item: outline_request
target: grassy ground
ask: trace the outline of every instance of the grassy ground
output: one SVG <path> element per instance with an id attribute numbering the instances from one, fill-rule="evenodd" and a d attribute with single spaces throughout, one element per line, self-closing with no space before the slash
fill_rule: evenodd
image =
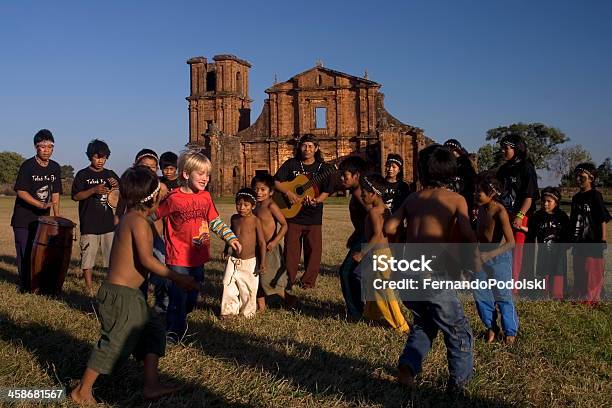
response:
<path id="1" fill-rule="evenodd" d="M 179 346 L 170 346 L 161 362 L 162 375 L 167 380 L 185 386 L 181 393 L 152 404 L 142 402 L 141 394 L 141 367 L 134 360 L 117 369 L 113 376 L 102 376 L 95 389 L 96 396 L 108 406 L 160 407 L 269 406 L 301 407 L 495 406 L 597 407 L 612 406 L 612 306 L 608 304 L 596 310 L 567 303 L 537 302 L 519 302 L 517 306 L 521 321 L 520 337 L 515 347 L 507 348 L 501 344 L 487 345 L 480 338 L 475 341 L 475 375 L 466 397 L 449 399 L 443 392 L 447 371 L 443 339 L 438 338 L 427 360 L 416 391 L 410 392 L 399 387 L 393 380 L 394 368 L 406 337 L 392 331 L 364 323 L 349 323 L 344 318 L 344 308 L 336 272 L 345 254 L 344 242 L 351 229 L 345 205 L 340 199 L 325 209 L 323 269 L 316 289 L 302 295 L 298 313 L 275 308 L 253 319 L 222 322 L 217 318 L 221 286 L 222 263 L 218 260 L 222 243 L 215 239 L 213 250 L 215 260 L 207 264 L 205 296 L 200 308 L 190 315 L 188 335 Z M 12 231 L 9 226 L 13 198 L 0 198 L 0 386 L 74 386 L 82 374 L 91 347 L 97 339 L 99 327 L 91 300 L 87 297 L 78 278 L 78 247 L 74 245 L 72 262 L 62 297 L 52 298 L 18 293 Z M 468 297 L 465 307 L 475 333 L 479 334 L 483 328 Z M 78 217 L 73 203 L 63 200 L 64 215 L 76 221 Z M 218 207 L 226 219 L 232 210 L 231 204 L 222 203 Z M 96 271 L 97 285 L 103 280 L 103 271 Z"/>

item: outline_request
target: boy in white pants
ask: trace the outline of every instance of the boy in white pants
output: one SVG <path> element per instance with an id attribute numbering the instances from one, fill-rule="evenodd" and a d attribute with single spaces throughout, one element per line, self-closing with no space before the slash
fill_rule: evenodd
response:
<path id="1" fill-rule="evenodd" d="M 265 271 L 266 242 L 262 225 L 260 219 L 252 212 L 256 205 L 256 194 L 252 189 L 244 188 L 237 192 L 235 199 L 237 213 L 231 217 L 231 228 L 238 237 L 242 245 L 242 252 L 238 255 L 234 253 L 228 259 L 223 280 L 223 292 L 221 304 L 221 319 L 226 319 L 240 315 L 248 318 L 254 316 L 256 312 L 256 301 L 259 282 L 259 274 Z M 228 254 L 229 246 L 225 245 L 224 255 Z"/>

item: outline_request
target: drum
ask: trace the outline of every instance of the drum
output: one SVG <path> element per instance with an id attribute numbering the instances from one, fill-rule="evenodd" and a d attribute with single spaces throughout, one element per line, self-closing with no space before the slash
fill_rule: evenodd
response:
<path id="1" fill-rule="evenodd" d="M 108 205 L 114 210 L 116 210 L 119 201 L 120 193 L 118 188 L 114 188 L 109 191 L 108 195 L 107 200 Z"/>
<path id="2" fill-rule="evenodd" d="M 65 218 L 49 216 L 43 216 L 38 218 L 38 222 L 37 229 L 32 249 L 30 275 L 31 273 L 31 284 L 30 289 L 32 293 L 53 294 L 60 294 L 70 262 L 74 233 L 75 224 L 71 221 Z"/>

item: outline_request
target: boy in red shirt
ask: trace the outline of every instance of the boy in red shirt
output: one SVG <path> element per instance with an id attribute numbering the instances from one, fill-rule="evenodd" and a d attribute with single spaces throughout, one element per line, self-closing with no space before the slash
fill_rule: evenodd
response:
<path id="1" fill-rule="evenodd" d="M 209 178 L 211 163 L 206 156 L 196 151 L 187 151 L 180 156 L 178 162 L 179 183 L 180 187 L 170 192 L 155 213 L 155 219 L 167 218 L 165 242 L 166 254 L 166 263 L 169 268 L 179 273 L 192 276 L 198 282 L 203 282 L 203 265 L 210 260 L 210 231 L 214 232 L 238 253 L 242 250 L 241 245 L 233 232 L 220 218 L 209 192 L 205 190 Z M 166 317 L 169 340 L 177 342 L 186 331 L 186 315 L 194 309 L 197 299 L 198 291 L 186 292 L 172 283 L 169 289 L 169 303 Z"/>

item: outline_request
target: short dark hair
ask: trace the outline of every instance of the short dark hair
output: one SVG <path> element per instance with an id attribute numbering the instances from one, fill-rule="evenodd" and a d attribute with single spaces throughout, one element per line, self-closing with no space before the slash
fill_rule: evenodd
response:
<path id="1" fill-rule="evenodd" d="M 142 165 L 137 165 L 127 169 L 122 175 L 119 185 L 121 198 L 125 200 L 127 209 L 143 210 L 151 208 L 155 203 L 155 191 L 159 192 L 159 181 L 157 175 L 151 171 L 151 169 Z"/>
<path id="2" fill-rule="evenodd" d="M 376 195 L 382 196 L 385 194 L 387 183 L 385 179 L 382 175 L 376 173 L 372 173 L 367 175 L 361 176 L 359 180 L 361 188 L 368 192 L 378 194 Z"/>
<path id="3" fill-rule="evenodd" d="M 349 156 L 342 161 L 339 166 L 339 171 L 344 172 L 346 171 L 354 175 L 358 173 L 361 175 L 365 174 L 367 168 L 367 164 L 365 160 L 358 156 Z"/>
<path id="4" fill-rule="evenodd" d="M 257 174 L 252 178 L 251 183 L 251 188 L 254 189 L 257 182 L 263 183 L 267 186 L 268 186 L 270 190 L 274 190 L 275 186 L 275 181 L 274 177 L 270 174 L 268 173 L 264 173 L 266 174 Z"/>
<path id="5" fill-rule="evenodd" d="M 593 181 L 598 178 L 596 177 L 598 176 L 596 167 L 593 163 L 589 162 L 585 162 L 577 165 L 574 171 L 574 174 L 579 174 L 577 173 L 585 172 L 591 175 Z"/>
<path id="6" fill-rule="evenodd" d="M 159 158 L 159 165 L 162 170 L 166 167 L 171 166 L 177 168 L 178 157 L 174 152 L 168 151 L 169 152 L 164 152 Z"/>
<path id="7" fill-rule="evenodd" d="M 35 135 L 33 139 L 33 142 L 35 146 L 39 143 L 43 141 L 50 141 L 54 143 L 54 139 L 53 135 L 50 130 L 46 129 L 40 129 Z"/>
<path id="8" fill-rule="evenodd" d="M 134 164 L 138 164 L 138 162 L 142 159 L 146 157 L 149 157 L 155 160 L 159 163 L 159 158 L 156 152 L 150 149 L 141 149 L 137 154 L 134 161 Z"/>
<path id="9" fill-rule="evenodd" d="M 422 149 L 418 154 L 418 170 L 420 181 L 423 186 L 442 187 L 448 185 L 456 175 L 457 171 L 457 166 L 455 157 L 448 149 L 438 144 L 433 144 Z"/>
<path id="10" fill-rule="evenodd" d="M 527 159 L 528 155 L 528 151 L 526 142 L 524 141 L 523 137 L 516 133 L 512 133 L 504 136 L 500 141 L 501 146 L 505 145 L 509 145 L 510 147 L 514 149 L 516 157 L 521 160 Z"/>
<path id="11" fill-rule="evenodd" d="M 235 202 L 238 203 L 239 200 L 242 199 L 246 200 L 250 202 L 254 205 L 256 205 L 256 194 L 254 190 L 250 188 L 244 188 L 240 189 L 236 194 L 235 198 Z"/>
<path id="12" fill-rule="evenodd" d="M 542 200 L 546 195 L 552 197 L 558 204 L 561 200 L 562 196 L 560 190 L 555 187 L 549 186 L 542 189 L 541 194 Z"/>
<path id="13" fill-rule="evenodd" d="M 485 171 L 480 173 L 476 176 L 475 183 L 477 187 L 487 195 L 495 197 L 499 196 L 501 191 L 501 186 L 499 181 L 496 177 L 495 173 L 491 171 Z"/>
<path id="14" fill-rule="evenodd" d="M 104 141 L 98 139 L 94 139 L 88 144 L 86 152 L 87 157 L 91 160 L 96 153 L 100 157 L 102 156 L 108 158 L 111 152 L 108 146 Z"/>

